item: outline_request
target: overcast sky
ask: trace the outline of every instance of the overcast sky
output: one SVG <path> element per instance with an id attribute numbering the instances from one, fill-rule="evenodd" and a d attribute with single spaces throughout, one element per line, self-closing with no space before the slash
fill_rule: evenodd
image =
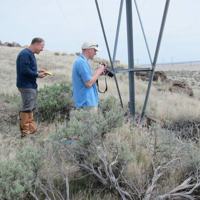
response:
<path id="1" fill-rule="evenodd" d="M 46 44 L 45 48 L 49 50 L 60 51 L 64 51 L 71 53 L 80 51 L 81 44 L 85 41 L 96 41 L 100 46 L 99 56 L 107 58 L 107 55 L 99 21 L 98 18 L 94 0 L 0 0 L 0 40 L 4 42 L 7 41 L 15 41 L 23 45 L 29 44 L 32 38 L 36 36 L 44 37 Z M 168 16 L 160 52 L 158 62 L 164 62 L 187 61 L 196 60 L 200 60 L 200 0 L 171 0 Z M 137 0 L 138 4 L 152 55 L 154 52 L 165 2 L 165 0 Z M 99 4 L 101 9 L 111 50 L 113 50 L 113 46 L 120 0 L 99 0 Z M 148 63 L 148 58 L 135 10 L 133 3 L 133 11 L 134 19 L 133 23 L 134 31 L 134 40 L 135 64 Z M 117 55 L 117 59 L 127 62 L 127 49 L 126 26 L 125 3 L 124 5 L 123 14 Z"/>

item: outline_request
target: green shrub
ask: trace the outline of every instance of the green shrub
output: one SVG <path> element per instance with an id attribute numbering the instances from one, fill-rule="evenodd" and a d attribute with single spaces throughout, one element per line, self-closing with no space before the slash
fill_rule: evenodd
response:
<path id="1" fill-rule="evenodd" d="M 38 171 L 41 167 L 41 163 L 42 153 L 44 153 L 39 151 L 41 150 L 37 150 L 31 147 L 25 147 L 22 151 L 17 153 L 16 158 L 19 161 L 17 162 L 21 162 L 26 169 L 26 170 L 31 171 L 35 174 L 36 177 L 38 173 Z"/>
<path id="2" fill-rule="evenodd" d="M 11 200 L 15 199 L 16 200 L 23 200 L 32 189 L 33 184 L 35 184 L 35 181 L 37 177 L 37 173 L 39 169 L 41 161 L 41 156 L 40 152 L 33 148 L 27 147 L 29 148 L 25 148 L 21 149 L 21 152 L 17 153 L 16 158 L 15 160 L 11 160 L 3 161 L 0 162 L 0 199 Z"/>
<path id="3" fill-rule="evenodd" d="M 66 115 L 68 116 L 69 114 L 69 112 L 72 107 L 71 92 L 70 85 L 65 83 L 61 84 L 57 84 L 50 86 L 46 86 L 39 91 L 38 98 L 38 116 L 40 120 L 45 121 L 43 120 L 51 121 L 55 119 L 57 117 L 62 117 Z"/>
<path id="4" fill-rule="evenodd" d="M 25 167 L 22 165 L 21 165 L 15 161 L 3 161 L 5 162 L 0 162 L 0 199 L 6 199 L 10 200 L 15 199 L 23 199 L 25 192 L 29 189 L 30 185 L 30 183 L 28 183 L 28 177 L 32 177 L 32 173 L 26 172 Z"/>
<path id="5" fill-rule="evenodd" d="M 64 133 L 66 137 L 79 137 L 80 141 L 85 143 L 86 142 L 91 141 L 94 137 L 97 138 L 101 137 L 101 135 L 105 132 L 106 132 L 107 127 L 106 120 L 101 113 L 92 113 L 86 110 L 75 110 L 77 111 L 72 112 L 70 116 L 70 120 L 68 124 L 66 129 L 63 130 Z"/>
<path id="6" fill-rule="evenodd" d="M 88 140 L 90 140 L 95 137 L 96 139 L 97 137 L 101 138 L 104 134 L 109 132 L 113 129 L 119 127 L 123 124 L 124 114 L 123 110 L 121 108 L 116 102 L 117 101 L 113 98 L 107 98 L 107 99 L 101 102 L 101 105 L 99 110 L 97 113 L 90 111 L 86 109 L 80 110 L 75 110 L 71 112 L 70 116 L 70 120 L 67 124 L 67 126 L 64 126 L 57 134 L 61 136 L 62 137 L 79 137 L 80 140 L 85 142 Z"/>
<path id="7" fill-rule="evenodd" d="M 110 96 L 100 102 L 100 108 L 101 112 L 103 115 L 106 121 L 107 128 L 106 132 L 108 132 L 112 130 L 110 129 L 117 127 L 121 127 L 124 121 L 124 111 L 121 107 L 117 99 L 111 96 Z"/>

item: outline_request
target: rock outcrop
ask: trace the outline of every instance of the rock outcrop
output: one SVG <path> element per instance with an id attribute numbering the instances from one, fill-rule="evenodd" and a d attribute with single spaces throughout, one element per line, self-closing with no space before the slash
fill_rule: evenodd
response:
<path id="1" fill-rule="evenodd" d="M 22 46 L 18 43 L 14 42 L 4 42 L 4 44 L 1 40 L 0 42 L 0 46 L 14 47 L 20 47 Z"/>
<path id="2" fill-rule="evenodd" d="M 156 81 L 160 81 L 163 82 L 167 80 L 167 74 L 166 76 L 165 72 L 161 71 L 155 71 L 153 79 L 153 81 L 158 82 Z M 136 72 L 136 77 L 137 75 L 138 79 L 140 79 L 144 81 L 148 81 L 149 79 L 149 73 L 151 72 Z"/>
<path id="3" fill-rule="evenodd" d="M 187 95 L 192 97 L 193 96 L 194 96 L 193 90 L 192 89 L 186 82 L 182 81 L 181 81 L 176 80 L 172 81 L 170 88 L 169 86 L 169 91 L 175 93 L 182 93 L 187 94 Z"/>

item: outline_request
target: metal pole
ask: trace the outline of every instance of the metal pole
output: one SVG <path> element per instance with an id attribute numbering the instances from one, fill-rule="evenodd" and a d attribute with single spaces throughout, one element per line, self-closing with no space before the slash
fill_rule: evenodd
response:
<path id="1" fill-rule="evenodd" d="M 142 120 L 145 114 L 147 104 L 149 96 L 152 83 L 155 69 L 156 67 L 157 60 L 160 48 L 160 46 L 163 34 L 164 29 L 167 16 L 170 0 L 166 0 L 166 2 L 163 15 L 161 25 L 158 39 L 156 48 L 153 62 L 152 67 L 152 72 L 150 74 L 150 78 L 149 82 L 146 96 L 141 115 L 141 120 Z"/>
<path id="2" fill-rule="evenodd" d="M 144 29 L 142 20 L 140 14 L 138 6 L 136 0 L 134 0 L 135 5 L 137 13 L 139 19 L 140 25 L 143 35 L 143 36 L 145 43 L 148 54 L 150 61 L 151 65 L 153 65 L 153 63 L 149 47 L 146 36 L 145 31 Z"/>
<path id="3" fill-rule="evenodd" d="M 107 50 L 108 56 L 109 56 L 109 60 L 111 65 L 112 70 L 114 71 L 113 61 L 112 60 L 110 51 L 106 35 L 103 22 L 101 15 L 100 9 L 99 7 L 98 0 L 95 0 L 95 2 L 99 18 L 103 34 Z M 114 78 L 116 85 L 117 90 L 119 97 L 121 105 L 122 109 L 123 108 L 123 104 L 122 99 L 119 88 L 118 82 L 115 74 L 114 73 Z"/>
<path id="4" fill-rule="evenodd" d="M 113 57 L 113 63 L 115 63 L 116 56 L 118 43 L 119 33 L 121 21 L 122 12 L 124 0 L 121 0 L 120 5 L 118 19 L 117 27 L 116 31 L 115 40 L 114 46 Z"/>
<path id="5" fill-rule="evenodd" d="M 132 13 L 132 0 L 126 0 L 126 9 L 127 27 L 127 36 L 128 54 L 128 68 L 130 69 L 129 74 L 129 106 L 130 112 L 134 119 L 135 115 L 135 87 L 134 76 L 134 72 L 130 70 L 134 69 L 134 57 L 133 40 L 133 30 Z"/>

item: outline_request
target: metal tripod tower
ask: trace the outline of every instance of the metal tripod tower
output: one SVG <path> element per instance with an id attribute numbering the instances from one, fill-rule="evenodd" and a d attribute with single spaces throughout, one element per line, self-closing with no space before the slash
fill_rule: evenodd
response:
<path id="1" fill-rule="evenodd" d="M 152 59 L 149 48 L 146 35 L 144 29 L 139 10 L 137 4 L 136 0 L 125 0 L 126 1 L 126 11 L 127 33 L 127 41 L 128 63 L 128 69 L 121 70 L 119 71 L 115 70 L 114 66 L 117 49 L 118 43 L 119 32 L 120 28 L 122 12 L 124 2 L 125 1 L 121 0 L 119 11 L 115 40 L 113 56 L 111 59 L 111 55 L 108 42 L 107 39 L 103 22 L 98 2 L 98 0 L 95 0 L 95 2 L 100 22 L 105 42 L 108 54 L 111 67 L 114 73 L 114 78 L 121 105 L 123 107 L 122 97 L 121 96 L 116 75 L 117 73 L 124 72 L 128 72 L 129 74 L 129 106 L 130 112 L 134 119 L 136 113 L 135 106 L 135 82 L 134 78 L 135 76 L 135 72 L 142 71 L 150 72 L 149 73 L 149 81 L 147 90 L 140 118 L 142 120 L 145 114 L 146 108 L 148 102 L 150 91 L 155 70 L 158 56 L 162 39 L 164 29 L 168 11 L 170 0 L 166 0 L 161 24 L 158 38 L 154 55 L 153 59 Z M 151 66 L 150 68 L 136 68 L 134 64 L 134 53 L 133 30 L 133 20 L 132 11 L 133 13 L 132 4 L 134 2 L 137 14 L 140 24 L 145 43 L 148 54 L 150 60 Z"/>

